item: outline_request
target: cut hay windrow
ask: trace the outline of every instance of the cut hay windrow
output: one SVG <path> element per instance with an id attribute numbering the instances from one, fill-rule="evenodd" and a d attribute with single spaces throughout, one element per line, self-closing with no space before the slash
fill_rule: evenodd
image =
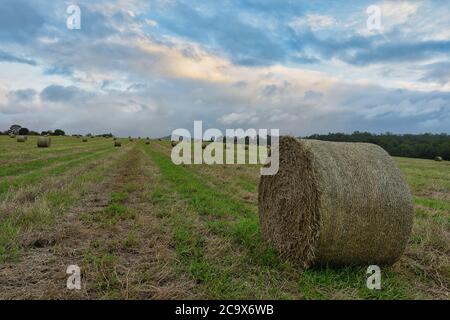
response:
<path id="1" fill-rule="evenodd" d="M 363 143 L 342 143 L 311 140 L 300 140 L 290 137 L 280 137 L 280 161 L 278 174 L 271 176 L 262 176 L 260 181 L 258 205 L 263 237 L 275 247 L 283 257 L 303 267 L 315 265 L 390 265 L 397 261 L 402 254 L 410 236 L 414 214 L 411 194 L 408 187 L 394 161 L 385 150 L 375 145 Z"/>
<path id="2" fill-rule="evenodd" d="M 47 136 L 39 136 L 37 140 L 37 147 L 41 148 L 45 148 L 50 147 L 51 143 L 51 138 Z"/>
<path id="3" fill-rule="evenodd" d="M 27 136 L 18 136 L 17 138 L 17 142 L 18 142 L 22 143 L 27 141 Z"/>

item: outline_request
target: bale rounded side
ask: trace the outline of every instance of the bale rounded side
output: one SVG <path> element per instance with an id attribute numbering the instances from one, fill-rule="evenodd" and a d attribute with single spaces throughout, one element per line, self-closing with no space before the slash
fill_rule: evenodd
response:
<path id="1" fill-rule="evenodd" d="M 37 147 L 41 148 L 45 148 L 50 147 L 51 143 L 51 138 L 47 136 L 39 136 L 37 140 Z"/>
<path id="2" fill-rule="evenodd" d="M 18 142 L 22 143 L 27 141 L 27 137 L 25 136 L 18 136 L 17 138 L 17 142 Z"/>
<path id="3" fill-rule="evenodd" d="M 413 214 L 412 198 L 408 187 L 394 161 L 383 149 L 373 144 L 357 143 L 340 143 L 309 140 L 300 140 L 290 137 L 280 137 L 280 163 L 279 172 L 273 176 L 261 176 L 259 188 L 259 212 L 263 237 L 274 245 L 284 257 L 304 267 L 321 264 L 341 265 L 370 264 L 390 265 L 397 261 L 404 251 L 412 228 Z"/>

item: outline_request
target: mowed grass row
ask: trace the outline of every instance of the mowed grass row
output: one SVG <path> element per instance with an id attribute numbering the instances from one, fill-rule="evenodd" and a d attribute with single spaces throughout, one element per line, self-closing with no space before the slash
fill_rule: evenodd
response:
<path id="1" fill-rule="evenodd" d="M 109 149 L 81 154 L 76 158 L 48 167 L 44 167 L 10 181 L 1 181 L 0 189 L 3 193 L 0 199 L 0 263 L 17 260 L 22 245 L 16 240 L 19 235 L 37 228 L 51 225 L 57 216 L 61 214 L 83 195 L 92 183 L 98 182 L 109 168 L 110 163 L 126 150 L 110 147 Z"/>
<path id="2" fill-rule="evenodd" d="M 209 297 L 229 299 L 240 298 L 292 299 L 299 298 L 311 299 L 324 298 L 351 298 L 396 299 L 418 297 L 406 279 L 389 269 L 383 271 L 383 280 L 384 290 L 380 292 L 369 291 L 365 285 L 366 277 L 364 268 L 357 267 L 312 269 L 302 272 L 294 266 L 278 259 L 276 252 L 261 240 L 256 203 L 249 203 L 234 196 L 237 191 L 245 193 L 250 186 L 236 184 L 230 188 L 226 188 L 223 183 L 210 182 L 216 180 L 223 181 L 227 175 L 217 171 L 224 170 L 225 166 L 175 166 L 170 159 L 168 148 L 161 148 L 161 143 L 155 142 L 145 149 L 161 170 L 162 180 L 153 195 L 153 201 L 161 207 L 162 214 L 171 226 L 181 264 L 180 268 L 190 273 L 198 283 L 202 284 Z M 252 189 L 255 188 L 255 181 L 249 183 Z M 201 168 L 207 168 L 203 173 Z M 180 196 L 183 202 L 179 203 Z"/>

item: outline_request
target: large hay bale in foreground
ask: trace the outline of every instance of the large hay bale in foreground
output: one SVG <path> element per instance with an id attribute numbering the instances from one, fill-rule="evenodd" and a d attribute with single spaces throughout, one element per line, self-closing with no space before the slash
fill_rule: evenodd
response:
<path id="1" fill-rule="evenodd" d="M 433 159 L 436 161 L 443 161 L 443 158 L 440 156 L 438 156 Z"/>
<path id="2" fill-rule="evenodd" d="M 18 136 L 17 138 L 17 142 L 18 142 L 22 143 L 27 141 L 27 136 Z"/>
<path id="3" fill-rule="evenodd" d="M 263 237 L 276 247 L 282 256 L 303 267 L 314 265 L 343 265 L 368 264 L 390 265 L 397 261 L 402 254 L 409 238 L 414 216 L 411 194 L 408 187 L 394 161 L 383 149 L 373 144 L 359 143 L 341 143 L 310 140 L 300 140 L 290 137 L 280 137 L 280 165 L 278 173 L 272 176 L 261 176 L 259 188 L 259 212 Z"/>
<path id="4" fill-rule="evenodd" d="M 50 147 L 51 143 L 51 138 L 47 136 L 39 136 L 37 140 L 37 147 L 41 148 L 45 148 Z"/>

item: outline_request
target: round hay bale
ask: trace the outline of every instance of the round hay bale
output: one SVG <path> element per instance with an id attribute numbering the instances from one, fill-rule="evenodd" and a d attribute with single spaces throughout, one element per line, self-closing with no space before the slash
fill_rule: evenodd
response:
<path id="1" fill-rule="evenodd" d="M 131 142 L 133 142 L 133 139 L 131 138 L 128 140 Z"/>
<path id="2" fill-rule="evenodd" d="M 83 138 L 82 141 L 83 142 L 88 142 L 88 139 L 87 138 Z"/>
<path id="3" fill-rule="evenodd" d="M 150 145 L 150 141 L 147 140 L 145 143 L 146 145 Z"/>
<path id="4" fill-rule="evenodd" d="M 113 140 L 114 141 L 116 141 L 118 139 L 114 137 Z"/>
<path id="5" fill-rule="evenodd" d="M 39 136 L 37 140 L 37 147 L 42 148 L 46 148 L 50 147 L 51 143 L 51 138 L 47 136 Z"/>
<path id="6" fill-rule="evenodd" d="M 371 264 L 390 265 L 397 261 L 402 254 L 408 241 L 412 227 L 414 214 L 411 195 L 408 187 L 394 161 L 383 149 L 373 144 L 359 143 L 341 143 L 310 140 L 300 140 L 290 137 L 280 137 L 279 171 L 276 175 L 260 177 L 258 204 L 263 238 L 270 242 L 280 252 L 281 256 L 303 267 L 315 265 L 367 265 Z"/>
<path id="7" fill-rule="evenodd" d="M 121 147 L 122 146 L 122 142 L 117 140 L 115 141 L 114 142 L 114 146 L 117 147 Z"/>
<path id="8" fill-rule="evenodd" d="M 443 161 L 443 158 L 440 156 L 438 156 L 433 159 L 436 161 Z"/>
<path id="9" fill-rule="evenodd" d="M 27 141 L 27 137 L 25 136 L 18 136 L 17 138 L 17 142 L 18 142 L 22 143 Z"/>
<path id="10" fill-rule="evenodd" d="M 12 138 L 16 138 L 16 135 L 12 134 L 10 134 L 9 137 Z"/>

